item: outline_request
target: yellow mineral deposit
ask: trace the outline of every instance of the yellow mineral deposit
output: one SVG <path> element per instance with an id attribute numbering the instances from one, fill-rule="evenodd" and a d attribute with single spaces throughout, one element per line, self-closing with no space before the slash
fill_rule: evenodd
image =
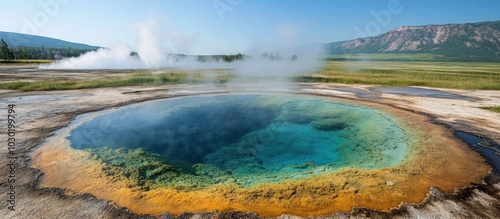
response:
<path id="1" fill-rule="evenodd" d="M 480 183 L 482 177 L 491 171 L 478 154 L 470 149 L 463 143 L 454 138 L 451 132 L 440 126 L 426 122 L 427 117 L 370 103 L 370 106 L 382 109 L 401 119 L 403 125 L 417 133 L 419 140 L 410 149 L 410 154 L 404 163 L 397 166 L 378 169 L 343 168 L 335 172 L 298 180 L 287 180 L 275 183 L 265 183 L 248 187 L 241 187 L 230 184 L 217 184 L 204 188 L 188 190 L 165 187 L 155 188 L 148 191 L 139 189 L 124 176 L 107 176 L 102 170 L 106 165 L 89 158 L 88 152 L 71 148 L 68 141 L 63 136 L 69 134 L 70 127 L 54 137 L 50 138 L 44 145 L 36 149 L 31 155 L 33 159 L 33 167 L 41 170 L 45 174 L 41 183 L 41 187 L 60 187 L 76 193 L 90 193 L 99 198 L 110 200 L 119 206 L 125 207 L 136 213 L 156 215 L 166 212 L 178 215 L 184 212 L 225 211 L 235 210 L 255 212 L 262 216 L 271 217 L 283 214 L 293 214 L 301 216 L 324 215 L 339 211 L 351 211 L 353 207 L 363 207 L 386 211 L 396 207 L 402 203 L 417 203 L 423 201 L 432 186 L 447 192 L 453 192 L 455 188 L 467 187 L 471 182 Z"/>

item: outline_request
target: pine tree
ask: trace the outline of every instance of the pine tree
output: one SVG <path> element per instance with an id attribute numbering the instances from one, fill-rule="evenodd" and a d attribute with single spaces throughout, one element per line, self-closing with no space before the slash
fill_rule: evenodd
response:
<path id="1" fill-rule="evenodd" d="M 0 54 L 4 61 L 8 61 L 13 59 L 14 57 L 13 51 L 12 53 L 8 47 L 8 44 L 3 40 L 5 39 L 1 39 L 0 42 L 1 49 L 0 50 Z"/>

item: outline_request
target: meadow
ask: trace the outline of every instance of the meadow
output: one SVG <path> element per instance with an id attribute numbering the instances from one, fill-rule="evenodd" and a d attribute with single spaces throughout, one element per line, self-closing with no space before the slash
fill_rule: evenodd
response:
<path id="1" fill-rule="evenodd" d="M 166 85 L 177 84 L 214 83 L 218 84 L 225 83 L 236 76 L 231 72 L 226 70 L 218 70 L 214 72 L 207 72 L 199 70 L 191 70 L 187 71 L 181 70 L 169 70 L 164 73 L 154 74 L 145 70 L 138 70 L 126 76 L 109 76 L 99 79 L 75 80 L 52 80 L 48 79 L 36 81 L 27 81 L 23 80 L 0 83 L 0 89 L 5 89 L 25 91 L 39 91 L 62 90 L 71 90 L 110 87 L 135 86 L 145 86 Z"/>
<path id="2" fill-rule="evenodd" d="M 490 62 L 479 63 L 475 62 L 394 61 L 378 61 L 360 60 L 358 61 L 325 61 L 323 66 L 315 72 L 309 72 L 296 76 L 292 76 L 288 79 L 294 82 L 311 82 L 353 84 L 364 84 L 401 87 L 406 86 L 419 86 L 473 90 L 500 90 L 500 63 Z M 62 90 L 127 86 L 145 86 L 186 83 L 225 83 L 238 77 L 234 71 L 229 69 L 220 69 L 207 71 L 201 70 L 178 70 L 172 69 L 160 74 L 153 74 L 146 70 L 137 70 L 125 75 L 97 79 L 75 80 L 55 80 L 52 76 L 44 80 L 28 80 L 4 81 L 0 80 L 0 89 L 8 89 L 26 91 Z M 5 63 L 0 66 L 9 65 Z"/>
<path id="3" fill-rule="evenodd" d="M 331 83 L 354 84 L 366 84 L 403 87 L 404 86 L 420 86 L 474 90 L 500 90 L 500 63 L 454 62 L 425 62 L 421 61 L 415 62 L 377 61 L 326 61 L 323 68 L 311 74 L 310 73 L 295 77 L 294 80 L 298 82 L 314 82 Z"/>
<path id="4" fill-rule="evenodd" d="M 490 106 L 488 107 L 481 107 L 479 108 L 495 112 L 500 113 L 500 106 Z"/>
<path id="5" fill-rule="evenodd" d="M 54 62 L 55 60 L 36 59 L 35 59 L 21 59 L 17 60 L 5 61 L 0 61 L 0 66 L 18 65 L 29 64 L 48 64 Z"/>

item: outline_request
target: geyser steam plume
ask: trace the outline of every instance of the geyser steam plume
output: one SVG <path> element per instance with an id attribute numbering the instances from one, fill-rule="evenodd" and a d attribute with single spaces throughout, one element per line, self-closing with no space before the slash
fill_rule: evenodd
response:
<path id="1" fill-rule="evenodd" d="M 132 56 L 132 48 L 124 43 L 117 44 L 108 48 L 104 48 L 86 53 L 78 57 L 64 59 L 51 64 L 39 66 L 40 68 L 47 69 L 146 69 L 167 67 L 172 68 L 195 68 L 199 69 L 220 68 L 233 68 L 241 77 L 264 78 L 272 78 L 276 79 L 283 78 L 307 72 L 311 72 L 318 69 L 323 63 L 318 59 L 322 53 L 320 46 L 299 50 L 294 49 L 280 50 L 278 59 L 277 53 L 271 53 L 275 58 L 265 57 L 261 55 L 263 51 L 254 52 L 242 60 L 230 62 L 197 62 L 195 56 L 188 56 L 178 61 L 173 53 L 183 51 L 165 51 L 165 43 L 170 43 L 172 48 L 183 48 L 194 41 L 192 37 L 172 31 L 172 33 L 164 32 L 162 34 L 158 31 L 157 24 L 154 20 L 149 20 L 140 24 L 138 28 L 138 42 L 136 46 L 137 56 Z M 297 56 L 297 59 L 292 59 L 293 54 Z"/>
<path id="2" fill-rule="evenodd" d="M 132 56 L 132 48 L 124 43 L 119 43 L 108 48 L 102 48 L 96 51 L 88 52 L 78 57 L 64 59 L 48 65 L 43 65 L 39 68 L 54 69 L 137 69 L 152 68 L 167 67 L 171 65 L 172 61 L 168 59 L 165 53 L 161 49 L 161 43 L 154 31 L 155 29 L 155 23 L 153 19 L 140 24 L 138 28 L 138 37 L 139 41 L 136 47 L 137 49 L 138 56 Z"/>
<path id="3" fill-rule="evenodd" d="M 61 60 L 51 64 L 45 65 L 40 66 L 40 68 L 47 69 L 123 69 L 144 68 L 145 66 L 143 62 L 136 57 L 130 56 L 131 52 L 131 48 L 127 45 L 123 43 L 120 43 L 115 45 L 108 48 L 102 48 L 96 51 L 91 51 L 84 54 L 78 57 L 69 58 Z"/>
<path id="4" fill-rule="evenodd" d="M 168 60 L 164 52 L 161 51 L 161 44 L 157 34 L 154 33 L 155 22 L 154 20 L 150 20 L 144 23 L 139 26 L 138 31 L 139 42 L 137 46 L 137 52 L 140 59 L 145 66 L 149 68 L 154 67 L 154 68 L 165 67 L 165 61 Z"/>

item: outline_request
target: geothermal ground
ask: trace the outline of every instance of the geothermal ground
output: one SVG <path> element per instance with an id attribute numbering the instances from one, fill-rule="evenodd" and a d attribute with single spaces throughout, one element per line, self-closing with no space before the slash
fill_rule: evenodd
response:
<path id="1" fill-rule="evenodd" d="M 30 218 L 34 215 L 44 218 L 173 218 L 177 216 L 183 218 L 251 218 L 266 217 L 293 218 L 297 215 L 307 217 L 311 215 L 335 218 L 395 217 L 500 218 L 500 177 L 498 171 L 500 132 L 500 114 L 478 108 L 500 104 L 500 91 L 472 91 L 418 87 L 394 88 L 364 85 L 322 84 L 284 84 L 270 86 L 248 83 L 233 83 L 219 86 L 205 84 L 107 88 L 59 91 L 27 92 L 0 90 L 1 118 L 7 118 L 7 104 L 15 104 L 16 118 L 15 189 L 11 189 L 6 176 L 1 179 L 2 192 L 0 196 L 1 200 L 9 200 L 8 191 L 15 191 L 15 212 L 7 208 L 10 203 L 5 201 L 0 212 L 6 218 Z M 289 182 L 285 185 L 261 187 L 250 189 L 219 187 L 193 192 L 154 190 L 143 192 L 127 183 L 125 179 L 111 178 L 102 172 L 103 166 L 81 151 L 73 150 L 56 137 L 79 115 L 151 100 L 186 96 L 239 94 L 290 94 L 358 104 L 387 112 L 401 120 L 403 125 L 417 132 L 421 137 L 420 143 L 413 150 L 414 158 L 402 165 L 378 170 L 367 170 L 345 169 L 324 177 Z M 2 81 L 27 80 L 50 80 L 54 77 L 74 80 L 102 78 L 125 75 L 127 71 L 74 71 L 63 74 L 58 71 L 41 71 L 28 67 L 1 67 Z M 2 172 L 7 173 L 11 170 L 8 146 L 0 147 Z M 7 143 L 7 119 L 1 119 L 0 141 Z M 479 143 L 469 146 L 453 135 L 457 130 L 469 140 L 479 139 Z M 186 202 L 176 207 L 171 205 L 182 203 L 181 198 Z M 475 151 L 482 151 L 483 156 Z"/>

